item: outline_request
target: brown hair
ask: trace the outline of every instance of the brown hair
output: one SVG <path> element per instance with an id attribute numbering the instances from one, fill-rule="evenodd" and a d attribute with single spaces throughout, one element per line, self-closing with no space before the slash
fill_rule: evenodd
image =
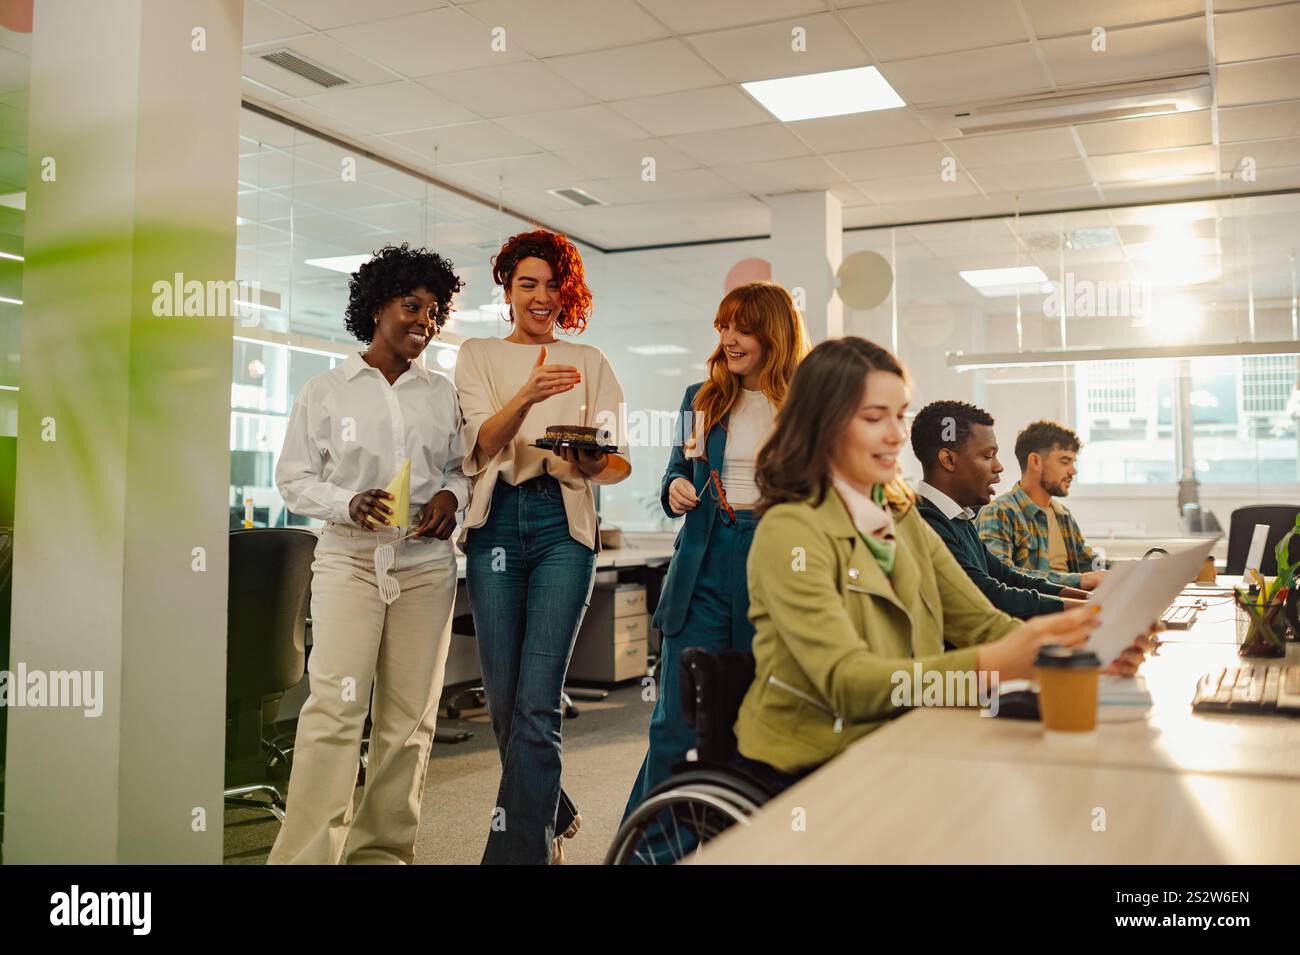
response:
<path id="1" fill-rule="evenodd" d="M 1039 420 L 1025 427 L 1017 437 L 1014 453 L 1023 474 L 1027 469 L 1029 453 L 1045 454 L 1057 449 L 1079 452 L 1082 445 L 1076 432 L 1056 422 L 1048 420 Z"/>
<path id="2" fill-rule="evenodd" d="M 770 282 L 754 282 L 739 286 L 726 294 L 719 305 L 714 322 L 715 330 L 729 324 L 745 334 L 754 336 L 762 344 L 764 363 L 760 376 L 760 389 L 777 410 L 785 401 L 790 381 L 798 364 L 809 351 L 809 342 L 803 321 L 788 291 L 780 285 Z M 693 404 L 696 417 L 695 433 L 700 441 L 702 454 L 704 441 L 713 426 L 724 419 L 738 400 L 742 387 L 739 377 L 728 370 L 724 350 L 720 342 L 707 361 L 708 376 L 696 394 Z"/>
<path id="3" fill-rule="evenodd" d="M 893 373 L 907 380 L 906 370 L 888 350 L 858 336 L 827 340 L 814 348 L 795 371 L 785 403 L 778 415 L 773 433 L 757 455 L 756 482 L 762 497 L 756 509 L 761 513 L 776 504 L 814 499 L 814 505 L 823 502 L 829 481 L 832 449 L 861 405 L 868 375 L 875 372 Z M 900 515 L 910 507 L 914 496 L 898 477 L 885 487 L 886 502 Z"/>

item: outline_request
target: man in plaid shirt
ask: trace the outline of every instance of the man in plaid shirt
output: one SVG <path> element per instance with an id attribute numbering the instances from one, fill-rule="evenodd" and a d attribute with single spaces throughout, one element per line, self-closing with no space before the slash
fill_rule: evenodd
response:
<path id="1" fill-rule="evenodd" d="M 1066 497 L 1076 472 L 1075 463 L 1081 444 L 1075 432 L 1053 421 L 1034 422 L 1018 434 L 1014 452 L 1023 474 L 1018 484 L 983 508 L 979 515 L 979 534 L 991 553 L 1005 564 L 1056 583 L 1092 591 L 1104 576 L 1103 561 L 1087 544 L 1073 516 L 1056 498 Z"/>

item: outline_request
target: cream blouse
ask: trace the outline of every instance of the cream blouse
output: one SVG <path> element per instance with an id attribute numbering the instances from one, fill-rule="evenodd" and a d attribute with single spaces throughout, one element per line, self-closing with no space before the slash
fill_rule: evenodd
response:
<path id="1" fill-rule="evenodd" d="M 479 431 L 485 421 L 502 410 L 528 378 L 537 360 L 541 346 L 520 344 L 497 338 L 474 338 L 461 343 L 455 374 L 464 422 L 465 459 L 462 471 L 473 480 L 472 496 L 464 524 L 466 530 L 480 527 L 486 522 L 496 481 L 501 480 L 516 486 L 537 476 L 550 475 L 559 482 L 572 538 L 595 550 L 599 550 L 595 501 L 590 481 L 575 467 L 552 452 L 532 446 L 550 425 L 580 425 L 608 429 L 621 449 L 627 449 L 620 411 L 625 399 L 622 388 L 605 355 L 596 347 L 561 339 L 547 345 L 547 364 L 567 364 L 578 368 L 582 380 L 573 390 L 553 396 L 531 407 L 513 440 L 488 460 L 476 448 Z"/>

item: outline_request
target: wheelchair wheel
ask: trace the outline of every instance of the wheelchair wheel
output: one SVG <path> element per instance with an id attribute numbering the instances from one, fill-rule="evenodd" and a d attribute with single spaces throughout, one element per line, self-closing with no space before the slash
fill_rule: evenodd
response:
<path id="1" fill-rule="evenodd" d="M 749 825 L 749 819 L 771 795 L 748 779 L 726 770 L 696 769 L 680 773 L 653 790 L 619 828 L 605 862 L 614 865 L 643 864 L 659 865 L 672 864 L 698 853 L 707 842 L 734 825 Z"/>

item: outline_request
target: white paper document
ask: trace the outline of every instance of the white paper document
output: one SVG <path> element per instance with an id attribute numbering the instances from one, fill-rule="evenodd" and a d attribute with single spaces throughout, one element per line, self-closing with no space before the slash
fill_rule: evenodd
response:
<path id="1" fill-rule="evenodd" d="M 1086 647 L 1096 652 L 1104 667 L 1158 620 L 1171 603 L 1196 575 L 1217 540 L 1217 536 L 1166 555 L 1122 564 L 1111 570 L 1092 594 L 1089 602 L 1101 604 L 1100 624 L 1091 634 Z"/>

